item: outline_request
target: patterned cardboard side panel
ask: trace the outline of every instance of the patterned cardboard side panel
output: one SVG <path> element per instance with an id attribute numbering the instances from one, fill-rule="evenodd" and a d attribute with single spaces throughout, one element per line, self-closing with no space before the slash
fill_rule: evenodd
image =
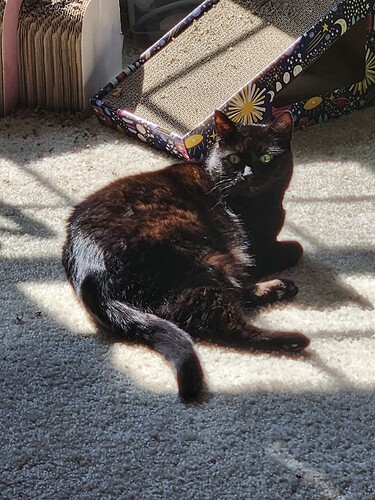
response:
<path id="1" fill-rule="evenodd" d="M 134 137 L 154 147 L 168 152 L 181 159 L 190 159 L 182 138 L 176 134 L 167 131 L 155 124 L 142 119 L 124 110 L 114 110 L 103 105 L 103 101 L 97 100 L 92 102 L 92 109 L 99 121 L 103 124 L 113 128 L 118 131 Z"/>

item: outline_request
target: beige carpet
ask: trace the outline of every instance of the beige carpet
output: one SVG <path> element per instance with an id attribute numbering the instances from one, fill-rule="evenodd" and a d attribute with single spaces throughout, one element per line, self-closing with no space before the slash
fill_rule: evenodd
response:
<path id="1" fill-rule="evenodd" d="M 313 338 L 306 355 L 294 358 L 252 354 L 213 346 L 198 346 L 211 396 L 199 406 L 184 406 L 177 398 L 175 381 L 168 365 L 159 356 L 144 349 L 119 343 L 107 344 L 98 337 L 66 282 L 60 261 L 66 219 L 74 203 L 106 183 L 130 172 L 161 167 L 175 160 L 102 126 L 94 119 L 21 112 L 0 121 L 1 249 L 0 295 L 1 305 L 1 389 L 0 498 L 5 499 L 255 499 L 375 499 L 374 481 L 375 299 L 375 112 L 373 108 L 295 134 L 295 175 L 287 197 L 287 224 L 283 236 L 299 237 L 306 251 L 298 267 L 282 274 L 295 280 L 301 290 L 294 302 L 258 310 L 257 323 L 274 328 L 298 329 Z"/>

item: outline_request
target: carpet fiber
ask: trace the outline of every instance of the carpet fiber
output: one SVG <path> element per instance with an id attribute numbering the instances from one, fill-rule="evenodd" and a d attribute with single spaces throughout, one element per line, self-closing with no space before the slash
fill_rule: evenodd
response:
<path id="1" fill-rule="evenodd" d="M 66 219 L 75 203 L 104 184 L 128 173 L 159 168 L 175 160 L 100 125 L 94 118 L 58 116 L 45 113 L 19 112 L 0 121 L 1 246 L 0 250 L 1 386 L 0 498 L 8 499 L 214 499 L 374 499 L 375 381 L 375 257 L 374 215 L 375 203 L 375 110 L 371 108 L 294 134 L 295 174 L 286 198 L 287 222 L 282 237 L 297 237 L 305 247 L 305 254 L 298 266 L 281 274 L 295 281 L 301 290 L 293 302 L 262 308 L 254 314 L 257 324 L 273 328 L 299 330 L 311 337 L 312 343 L 304 355 L 295 357 L 255 354 L 209 345 L 198 346 L 210 395 L 199 405 L 184 405 L 179 401 L 172 371 L 162 358 L 144 348 L 109 342 L 99 337 L 67 284 L 60 261 Z"/>

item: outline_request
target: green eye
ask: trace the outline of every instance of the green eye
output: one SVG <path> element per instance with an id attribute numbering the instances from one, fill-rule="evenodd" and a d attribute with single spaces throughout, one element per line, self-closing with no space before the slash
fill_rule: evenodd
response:
<path id="1" fill-rule="evenodd" d="M 260 161 L 260 162 L 264 164 L 269 163 L 273 160 L 273 156 L 269 154 L 265 154 L 259 157 Z"/>
<path id="2" fill-rule="evenodd" d="M 229 156 L 229 160 L 232 165 L 237 165 L 241 163 L 241 158 L 237 155 L 232 154 L 232 155 Z"/>

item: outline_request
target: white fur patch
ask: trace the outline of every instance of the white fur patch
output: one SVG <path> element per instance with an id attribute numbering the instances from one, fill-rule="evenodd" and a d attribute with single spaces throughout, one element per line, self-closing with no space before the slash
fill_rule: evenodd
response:
<path id="1" fill-rule="evenodd" d="M 250 167 L 246 165 L 244 170 L 243 173 L 244 176 L 248 176 L 253 175 L 253 171 L 252 171 L 251 167 Z"/>
<path id="2" fill-rule="evenodd" d="M 76 234 L 72 244 L 72 252 L 74 256 L 72 282 L 77 294 L 80 295 L 82 282 L 87 275 L 91 272 L 103 271 L 106 269 L 105 266 L 103 251 L 89 236 L 85 236 L 80 232 L 76 233 Z"/>

